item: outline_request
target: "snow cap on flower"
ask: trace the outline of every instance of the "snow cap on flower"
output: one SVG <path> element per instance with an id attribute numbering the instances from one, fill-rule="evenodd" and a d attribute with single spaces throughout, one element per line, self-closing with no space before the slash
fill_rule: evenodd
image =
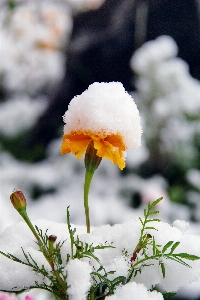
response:
<path id="1" fill-rule="evenodd" d="M 125 90 L 123 86 L 120 82 L 99 83 L 95 82 L 89 86 L 87 90 L 72 99 L 66 112 L 63 119 L 65 123 L 63 141 L 61 149 L 61 153 L 64 154 L 72 153 L 80 159 L 85 152 L 90 141 L 93 141 L 94 147 L 97 151 L 97 156 L 109 159 L 114 163 L 118 164 L 119 168 L 123 169 L 125 165 L 125 151 L 128 149 L 134 149 L 140 146 L 141 142 L 141 128 L 139 112 L 133 99 Z"/>

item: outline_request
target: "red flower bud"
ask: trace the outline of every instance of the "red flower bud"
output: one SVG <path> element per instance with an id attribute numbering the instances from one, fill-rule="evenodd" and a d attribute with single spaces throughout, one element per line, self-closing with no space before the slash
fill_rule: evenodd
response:
<path id="1" fill-rule="evenodd" d="M 52 235 L 51 234 L 48 238 L 50 243 L 51 242 L 54 243 L 56 241 L 57 237 L 58 236 Z"/>
<path id="2" fill-rule="evenodd" d="M 10 199 L 14 207 L 17 211 L 19 211 L 23 209 L 26 209 L 26 199 L 24 195 L 21 191 L 17 190 L 14 190 L 10 196 Z"/>

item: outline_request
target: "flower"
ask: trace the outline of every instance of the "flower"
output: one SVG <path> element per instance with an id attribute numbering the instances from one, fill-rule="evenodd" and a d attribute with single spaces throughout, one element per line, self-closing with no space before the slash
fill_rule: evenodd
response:
<path id="1" fill-rule="evenodd" d="M 72 99 L 66 112 L 63 118 L 65 123 L 63 139 L 61 149 L 61 153 L 64 154 L 73 153 L 79 160 L 85 152 L 90 142 L 93 141 L 94 147 L 97 151 L 96 155 L 103 158 L 109 159 L 121 169 L 125 168 L 125 157 L 127 149 L 134 149 L 140 146 L 141 142 L 141 128 L 139 112 L 133 99 L 125 90 L 123 86 L 120 82 L 100 83 L 95 82 L 89 86 L 87 90 Z"/>
<path id="2" fill-rule="evenodd" d="M 29 295 L 26 295 L 25 300 L 34 300 L 34 298 Z"/>
<path id="3" fill-rule="evenodd" d="M 13 293 L 8 293 L 0 292 L 0 300 L 18 300 L 17 296 Z"/>

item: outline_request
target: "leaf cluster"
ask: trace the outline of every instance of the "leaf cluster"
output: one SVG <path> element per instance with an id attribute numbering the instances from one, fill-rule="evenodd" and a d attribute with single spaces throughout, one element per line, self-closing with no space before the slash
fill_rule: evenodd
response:
<path id="1" fill-rule="evenodd" d="M 42 276 L 43 280 L 42 284 L 37 281 L 32 285 L 19 290 L 19 287 L 13 287 L 13 290 L 9 292 L 21 293 L 22 292 L 29 289 L 33 289 L 37 288 L 46 290 L 54 295 L 56 299 L 67 299 L 66 296 L 67 285 L 66 282 L 66 276 L 64 272 L 64 266 L 61 255 L 61 248 L 64 243 L 55 243 L 55 246 L 50 250 L 49 243 L 49 239 L 47 233 L 47 229 L 44 234 L 36 225 L 35 228 L 42 244 L 37 242 L 40 251 L 41 251 L 48 262 L 50 264 L 51 270 L 50 270 L 43 265 L 40 267 L 36 261 L 30 253 L 26 253 L 22 247 L 21 249 L 23 253 L 24 260 L 22 260 L 13 255 L 9 253 L 5 253 L 0 251 L 0 255 L 1 254 L 15 262 L 25 265 L 33 270 L 32 271 Z"/>
<path id="2" fill-rule="evenodd" d="M 161 268 L 163 278 L 167 277 L 166 276 L 166 268 L 164 263 L 165 259 L 172 260 L 185 266 L 190 268 L 190 265 L 184 260 L 194 261 L 200 259 L 200 257 L 186 253 L 175 253 L 176 248 L 179 246 L 180 242 L 170 241 L 166 243 L 163 247 L 160 245 L 156 244 L 155 238 L 147 231 L 152 230 L 157 230 L 153 225 L 152 227 L 152 222 L 160 222 L 160 219 L 156 218 L 149 218 L 159 213 L 160 211 L 154 210 L 155 206 L 163 199 L 161 197 L 152 203 L 148 202 L 148 208 L 144 210 L 144 219 L 139 218 L 142 225 L 140 237 L 139 241 L 135 249 L 131 258 L 131 267 L 129 271 L 129 275 L 127 279 L 128 283 L 132 277 L 136 277 L 138 273 L 142 273 L 142 268 L 152 265 L 152 261 L 158 261 Z M 137 254 L 140 253 L 140 256 Z"/>

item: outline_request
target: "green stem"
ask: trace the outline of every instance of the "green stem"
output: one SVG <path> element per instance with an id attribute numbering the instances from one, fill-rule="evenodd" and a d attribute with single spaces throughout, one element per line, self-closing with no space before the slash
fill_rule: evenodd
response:
<path id="1" fill-rule="evenodd" d="M 102 159 L 102 157 L 100 157 L 97 155 L 97 151 L 94 147 L 94 145 L 93 141 L 90 141 L 85 154 L 85 167 L 86 171 L 85 174 L 84 193 L 84 204 L 86 220 L 87 233 L 90 233 L 90 222 L 89 213 L 88 196 L 91 182 L 95 171 L 98 167 Z"/>
<path id="2" fill-rule="evenodd" d="M 30 229 L 34 235 L 36 239 L 38 242 L 39 246 L 42 246 L 42 242 L 36 231 L 29 218 L 27 214 L 25 209 L 21 210 L 23 211 L 19 211 L 20 214 Z"/>
<path id="3" fill-rule="evenodd" d="M 70 218 L 69 207 L 68 205 L 67 210 L 67 221 L 68 231 L 70 236 L 71 250 L 71 259 L 75 258 L 74 257 L 73 248 L 74 243 L 75 245 L 74 238 L 74 233 L 71 228 Z"/>
<path id="4" fill-rule="evenodd" d="M 57 271 L 57 270 L 54 269 L 54 264 L 53 260 L 49 256 L 49 254 L 42 242 L 36 231 L 29 218 L 27 214 L 25 209 L 22 210 L 18 212 L 20 213 L 20 214 L 30 229 L 34 235 L 43 254 L 46 259 L 50 265 L 52 269 L 53 273 L 55 276 L 61 288 L 63 296 L 66 292 L 66 285 L 64 281 L 60 276 Z M 67 298 L 62 298 L 65 299 Z M 63 297 L 65 297 L 64 295 Z"/>
<path id="5" fill-rule="evenodd" d="M 86 167 L 85 177 L 84 190 L 84 204 L 86 220 L 87 233 L 90 233 L 90 222 L 89 209 L 88 198 L 90 186 L 95 169 L 94 171 L 90 170 L 89 171 Z"/>
<path id="6" fill-rule="evenodd" d="M 140 260 L 131 266 L 131 270 L 132 269 L 128 278 L 127 279 L 126 283 L 128 283 L 131 279 L 135 268 L 139 265 L 149 260 L 153 259 L 157 260 L 162 257 L 166 257 L 166 258 L 170 255 L 166 256 L 168 255 L 163 255 L 163 253 L 160 253 L 160 254 L 149 256 L 151 257 L 146 257 Z"/>

